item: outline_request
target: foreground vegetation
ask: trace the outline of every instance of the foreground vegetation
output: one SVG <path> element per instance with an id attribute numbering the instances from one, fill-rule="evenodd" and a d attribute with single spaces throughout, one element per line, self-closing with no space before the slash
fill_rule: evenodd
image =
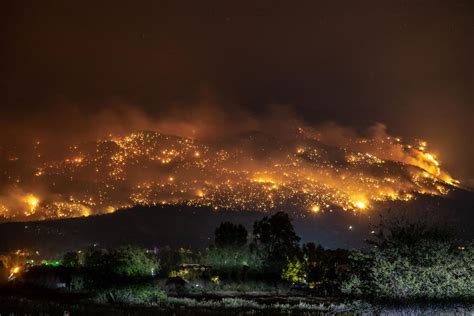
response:
<path id="1" fill-rule="evenodd" d="M 370 247 L 365 251 L 329 250 L 312 243 L 301 245 L 287 214 L 280 212 L 255 222 L 251 235 L 243 226 L 225 222 L 216 229 L 214 242 L 205 253 L 195 252 L 188 249 L 162 249 L 146 250 L 132 246 L 126 246 L 116 249 L 102 249 L 96 246 L 86 250 L 66 253 L 57 264 L 27 266 L 3 286 L 1 296 L 5 297 L 3 306 L 7 306 L 19 297 L 46 300 L 53 304 L 59 297 L 61 302 L 68 301 L 86 306 L 123 306 L 146 308 L 156 308 L 166 311 L 183 308 L 210 312 L 223 309 L 244 312 L 253 311 L 291 313 L 305 312 L 318 313 L 374 312 L 382 309 L 399 308 L 402 303 L 409 312 L 434 307 L 439 311 L 473 311 L 474 285 L 474 252 L 472 243 L 456 239 L 454 234 L 435 225 L 398 218 L 383 218 L 368 243 Z M 30 307 L 32 301 L 26 300 L 22 304 Z"/>
<path id="2" fill-rule="evenodd" d="M 465 302 L 461 303 L 378 303 L 355 300 L 340 302 L 327 300 L 321 301 L 307 302 L 300 297 L 288 297 L 286 302 L 268 302 L 245 298 L 200 299 L 181 297 L 168 297 L 155 301 L 143 301 L 131 303 L 129 300 L 105 303 L 88 300 L 77 300 L 73 302 L 66 302 L 55 297 L 54 299 L 42 300 L 0 296 L 0 313 L 11 315 L 38 314 L 63 315 L 65 310 L 75 315 L 154 315 L 158 314 L 183 315 L 220 315 L 224 313 L 232 315 L 254 314 L 283 315 L 325 315 L 329 314 L 340 315 L 367 314 L 402 315 L 415 315 L 419 314 L 430 315 L 436 314 L 453 315 L 463 315 L 472 314 L 474 310 L 474 304 Z"/>
<path id="3" fill-rule="evenodd" d="M 341 284 L 341 292 L 347 294 L 359 297 L 389 300 L 433 300 L 437 301 L 456 300 L 472 300 L 474 296 L 474 248 L 472 242 L 457 241 L 453 233 L 439 227 L 433 227 L 421 222 L 411 223 L 402 219 L 386 219 L 381 222 L 378 232 L 370 242 L 372 246 L 368 252 L 352 252 L 350 257 L 352 265 L 351 273 L 348 279 Z"/>

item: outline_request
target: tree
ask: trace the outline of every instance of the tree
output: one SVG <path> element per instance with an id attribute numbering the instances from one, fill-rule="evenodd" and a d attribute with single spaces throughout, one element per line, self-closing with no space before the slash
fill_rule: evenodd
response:
<path id="1" fill-rule="evenodd" d="M 375 228 L 373 237 L 366 242 L 380 249 L 391 249 L 396 248 L 399 250 L 410 250 L 409 248 L 419 245 L 420 241 L 425 241 L 427 240 L 441 242 L 453 240 L 455 233 L 446 226 L 442 226 L 438 223 L 415 219 L 411 220 L 405 216 L 391 217 L 389 213 L 388 215 L 381 215 L 380 222 Z"/>
<path id="2" fill-rule="evenodd" d="M 244 279 L 249 275 L 257 274 L 261 267 L 261 258 L 255 252 L 251 251 L 247 245 L 247 231 L 243 225 L 224 222 L 215 230 L 215 246 L 210 248 L 206 260 L 207 264 L 211 266 L 213 271 L 218 274 L 221 279 Z"/>
<path id="3" fill-rule="evenodd" d="M 262 256 L 266 266 L 265 270 L 271 278 L 279 278 L 281 274 L 282 269 L 286 266 L 288 258 L 292 259 L 299 254 L 299 243 L 300 237 L 297 236 L 292 225 L 290 217 L 285 212 L 279 212 L 269 217 L 265 217 L 261 220 L 254 222 L 253 229 L 253 233 L 254 237 L 253 246 Z"/>
<path id="4" fill-rule="evenodd" d="M 181 262 L 182 264 L 180 253 L 178 250 L 172 249 L 168 246 L 161 248 L 158 253 L 158 257 L 160 264 L 160 275 L 165 277 L 169 276 L 170 272 L 174 270 Z"/>
<path id="5" fill-rule="evenodd" d="M 342 249 L 330 250 L 332 249 L 325 249 L 320 245 L 317 246 L 313 243 L 307 243 L 302 246 L 302 251 L 306 272 L 307 273 L 306 280 L 311 288 L 312 287 L 317 294 L 322 296 L 339 294 L 340 285 L 342 281 L 346 279 L 350 270 L 349 259 L 349 251 Z"/>
<path id="6" fill-rule="evenodd" d="M 103 281 L 107 281 L 119 279 L 142 279 L 156 275 L 159 271 L 160 266 L 158 261 L 153 257 L 147 255 L 143 249 L 131 246 L 125 246 L 117 249 L 109 250 L 102 250 L 92 249 L 85 255 L 85 267 L 94 275 Z"/>
<path id="7" fill-rule="evenodd" d="M 306 264 L 307 272 L 307 278 L 308 282 L 323 282 L 325 274 L 327 268 L 325 260 L 326 257 L 324 248 L 320 245 L 317 246 L 313 243 L 307 243 L 302 246 L 302 252 L 304 260 Z"/>
<path id="8" fill-rule="evenodd" d="M 225 247 L 244 247 L 247 243 L 247 237 L 248 233 L 244 226 L 239 224 L 235 224 L 228 222 L 223 222 L 215 231 L 215 245 L 220 248 Z"/>
<path id="9" fill-rule="evenodd" d="M 295 256 L 299 251 L 299 245 L 300 237 L 297 236 L 292 225 L 291 220 L 287 214 L 283 212 L 279 212 L 269 217 L 265 217 L 259 221 L 255 221 L 253 228 L 254 244 L 266 252 L 269 259 L 284 259 Z"/>
<path id="10" fill-rule="evenodd" d="M 110 268 L 112 273 L 119 277 L 128 278 L 143 278 L 156 275 L 159 269 L 159 263 L 154 258 L 147 256 L 144 250 L 133 246 L 125 246 L 112 251 L 110 254 L 109 262 Z"/>
<path id="11" fill-rule="evenodd" d="M 84 259 L 84 265 L 87 270 L 92 271 L 99 271 L 108 265 L 108 261 L 109 257 L 108 255 L 108 251 L 101 249 L 97 249 L 91 246 L 85 254 Z"/>
<path id="12" fill-rule="evenodd" d="M 79 267 L 80 265 L 80 258 L 78 253 L 76 252 L 71 252 L 73 251 L 69 252 L 66 252 L 63 256 L 62 260 L 61 260 L 63 265 L 67 267 Z"/>
<path id="13" fill-rule="evenodd" d="M 314 242 L 310 242 L 302 245 L 302 254 L 306 261 L 311 262 L 316 262 L 321 259 L 323 255 L 325 250 L 324 249 L 321 245 L 316 245 Z"/>

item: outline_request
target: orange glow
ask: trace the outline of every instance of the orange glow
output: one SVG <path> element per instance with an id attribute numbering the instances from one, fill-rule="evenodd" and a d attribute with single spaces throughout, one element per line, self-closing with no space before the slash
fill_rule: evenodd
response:
<path id="1" fill-rule="evenodd" d="M 82 215 L 86 217 L 91 215 L 91 211 L 90 208 L 83 206 L 81 207 L 82 213 Z"/>
<path id="2" fill-rule="evenodd" d="M 204 197 L 205 195 L 204 191 L 202 190 L 197 190 L 196 195 L 199 197 Z"/>
<path id="3" fill-rule="evenodd" d="M 35 196 L 32 194 L 28 194 L 24 199 L 24 201 L 28 204 L 29 210 L 27 213 L 27 215 L 31 215 L 35 213 L 36 208 L 37 208 L 39 203 L 39 199 Z"/>
<path id="4" fill-rule="evenodd" d="M 78 163 L 78 164 L 83 162 L 83 157 L 77 157 L 73 159 L 73 162 Z"/>
<path id="5" fill-rule="evenodd" d="M 437 166 L 439 166 L 439 163 L 432 154 L 428 153 L 425 153 L 425 156 L 428 160 L 432 162 Z"/>
<path id="6" fill-rule="evenodd" d="M 355 207 L 361 210 L 363 210 L 367 208 L 367 206 L 366 202 L 362 201 L 356 201 L 354 204 Z"/>
<path id="7" fill-rule="evenodd" d="M 415 198 L 417 194 L 445 195 L 461 184 L 444 171 L 438 157 L 427 151 L 428 144 L 421 142 L 404 143 L 397 137 L 360 138 L 341 145 L 328 146 L 322 141 L 315 141 L 314 136 L 299 129 L 295 138 L 280 143 L 274 138 L 264 141 L 247 138 L 230 146 L 152 132 L 138 132 L 119 137 L 115 136 L 86 145 L 72 144 L 61 158 L 39 161 L 32 167 L 30 177 L 8 170 L 11 175 L 10 188 L 11 196 L 0 197 L 0 215 L 9 218 L 31 217 L 46 218 L 86 216 L 110 212 L 135 205 L 182 204 L 223 209 L 250 209 L 264 212 L 276 209 L 291 207 L 302 213 L 322 213 L 327 210 L 366 211 L 377 208 L 377 201 L 407 201 Z M 29 190 L 41 193 L 41 201 L 37 195 L 31 194 Z"/>

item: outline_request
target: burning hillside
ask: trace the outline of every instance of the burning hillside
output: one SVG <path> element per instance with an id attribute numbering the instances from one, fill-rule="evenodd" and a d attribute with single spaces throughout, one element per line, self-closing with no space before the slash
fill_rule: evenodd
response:
<path id="1" fill-rule="evenodd" d="M 111 135 L 104 139 L 72 145 L 57 154 L 48 153 L 41 141 L 34 144 L 34 154 L 20 156 L 12 150 L 4 150 L 1 157 L 0 194 L 0 215 L 10 220 L 43 219 L 84 216 L 109 212 L 134 205 L 179 204 L 211 206 L 216 209 L 256 210 L 263 211 L 290 208 L 302 213 L 322 213 L 340 209 L 355 212 L 369 212 L 376 201 L 411 200 L 418 194 L 445 195 L 459 183 L 443 171 L 435 155 L 429 152 L 426 143 L 421 141 L 404 142 L 398 138 L 389 136 L 380 128 L 374 129 L 369 137 L 346 137 L 337 139 L 326 130 L 313 131 L 307 128 L 299 128 L 290 136 L 279 138 L 256 132 L 243 134 L 217 141 L 207 141 L 152 132 L 139 132 L 121 136 Z"/>

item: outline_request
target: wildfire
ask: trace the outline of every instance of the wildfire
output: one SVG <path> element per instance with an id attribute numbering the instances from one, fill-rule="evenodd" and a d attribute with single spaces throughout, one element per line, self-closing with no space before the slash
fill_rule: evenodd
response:
<path id="1" fill-rule="evenodd" d="M 27 204 L 29 207 L 28 211 L 25 212 L 25 215 L 31 215 L 35 213 L 36 208 L 37 208 L 39 203 L 39 199 L 35 196 L 32 194 L 28 194 L 24 199 L 24 200 Z"/>
<path id="2" fill-rule="evenodd" d="M 73 160 L 74 163 L 79 164 L 83 162 L 83 157 L 75 157 Z"/>
<path id="3" fill-rule="evenodd" d="M 362 201 L 356 201 L 354 204 L 355 207 L 361 210 L 363 210 L 367 208 L 367 206 L 366 202 Z"/>
<path id="4" fill-rule="evenodd" d="M 94 146 L 77 144 L 71 145 L 63 160 L 34 160 L 31 176 L 25 176 L 15 169 L 5 170 L 11 182 L 7 184 L 14 190 L 24 185 L 30 189 L 41 188 L 42 200 L 32 194 L 20 194 L 21 208 L 16 203 L 15 193 L 10 199 L 0 198 L 0 215 L 10 218 L 35 215 L 43 218 L 81 216 L 110 212 L 138 204 L 180 204 L 209 206 L 216 209 L 223 208 L 266 211 L 274 209 L 292 207 L 302 212 L 321 213 L 335 209 L 358 211 L 368 211 L 374 207 L 377 201 L 407 201 L 415 198 L 415 193 L 439 195 L 446 195 L 458 182 L 441 169 L 441 164 L 435 155 L 428 151 L 428 145 L 424 142 L 405 145 L 400 138 L 390 137 L 359 139 L 342 146 L 329 146 L 319 141 L 311 134 L 300 128 L 292 143 L 280 143 L 272 139 L 250 137 L 229 146 L 151 132 L 143 132 L 122 136 L 113 136 L 96 142 Z M 21 212 L 14 211 L 23 208 Z"/>

